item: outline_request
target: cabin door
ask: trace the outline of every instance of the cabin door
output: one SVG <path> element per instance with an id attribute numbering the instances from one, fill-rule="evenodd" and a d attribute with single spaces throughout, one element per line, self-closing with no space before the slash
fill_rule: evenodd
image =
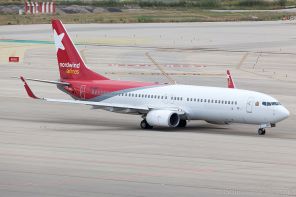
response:
<path id="1" fill-rule="evenodd" d="M 254 98 L 250 98 L 247 100 L 246 109 L 247 113 L 252 113 L 253 112 Z"/>
<path id="2" fill-rule="evenodd" d="M 80 90 L 80 97 L 81 99 L 85 99 L 86 91 L 86 85 L 81 85 Z"/>

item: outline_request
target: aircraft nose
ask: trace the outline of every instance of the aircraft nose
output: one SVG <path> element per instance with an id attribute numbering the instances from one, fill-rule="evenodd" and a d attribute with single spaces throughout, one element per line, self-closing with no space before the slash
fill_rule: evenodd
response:
<path id="1" fill-rule="evenodd" d="M 278 112 L 279 114 L 278 118 L 279 116 L 279 121 L 283 120 L 289 117 L 290 113 L 286 108 L 282 106 L 279 110 Z"/>

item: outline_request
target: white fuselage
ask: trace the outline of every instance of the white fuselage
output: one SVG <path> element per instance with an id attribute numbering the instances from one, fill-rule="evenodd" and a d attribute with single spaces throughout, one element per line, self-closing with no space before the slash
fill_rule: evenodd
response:
<path id="1" fill-rule="evenodd" d="M 212 123 L 223 124 L 231 123 L 262 124 L 274 124 L 288 117 L 289 113 L 287 109 L 281 105 L 277 100 L 265 94 L 252 91 L 238 89 L 211 87 L 184 85 L 165 85 L 163 86 L 154 86 L 127 90 L 115 96 L 105 99 L 105 102 L 125 104 L 132 104 L 133 106 L 164 109 L 179 109 L 184 111 L 188 120 L 204 120 Z"/>

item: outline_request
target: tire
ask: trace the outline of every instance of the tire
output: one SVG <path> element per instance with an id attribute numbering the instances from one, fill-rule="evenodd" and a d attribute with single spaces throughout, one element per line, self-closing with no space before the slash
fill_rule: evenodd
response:
<path id="1" fill-rule="evenodd" d="M 140 125 L 142 129 L 152 129 L 153 127 L 149 125 L 145 119 L 141 121 Z"/>
<path id="2" fill-rule="evenodd" d="M 259 130 L 258 128 L 258 135 L 265 135 L 265 131 L 266 132 L 264 128 L 260 128 Z"/>

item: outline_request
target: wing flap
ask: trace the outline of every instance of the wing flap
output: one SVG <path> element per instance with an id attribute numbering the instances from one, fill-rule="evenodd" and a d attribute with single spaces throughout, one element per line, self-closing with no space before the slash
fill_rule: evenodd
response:
<path id="1" fill-rule="evenodd" d="M 73 100 L 55 99 L 47 98 L 43 98 L 41 99 L 50 102 L 68 103 L 75 104 L 81 104 L 93 106 L 105 108 L 106 107 L 118 108 L 125 109 L 132 109 L 143 110 L 147 111 L 150 109 L 147 107 L 136 107 L 131 105 L 119 104 L 109 103 L 103 102 L 85 101 L 77 100 Z"/>

